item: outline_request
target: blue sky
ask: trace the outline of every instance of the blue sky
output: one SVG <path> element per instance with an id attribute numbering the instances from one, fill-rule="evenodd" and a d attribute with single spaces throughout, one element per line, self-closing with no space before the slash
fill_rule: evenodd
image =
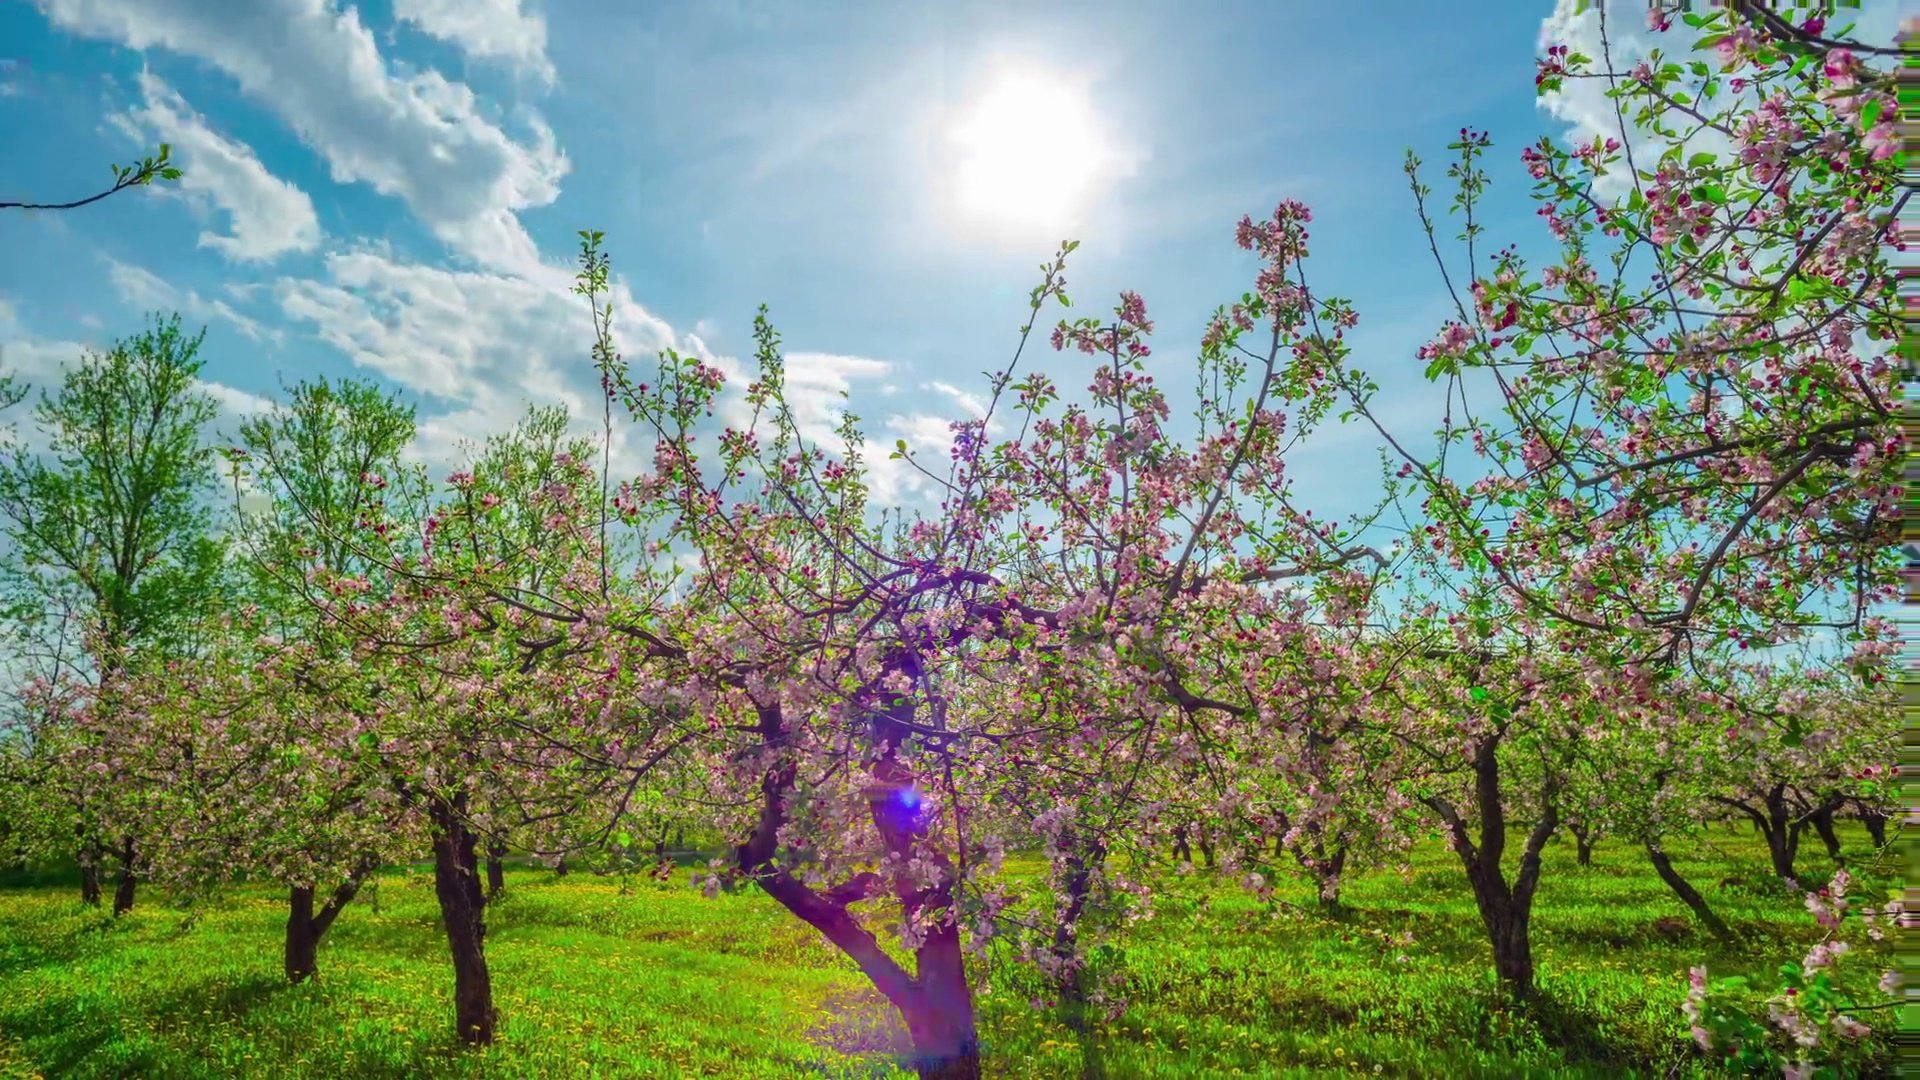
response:
<path id="1" fill-rule="evenodd" d="M 1399 164 L 1409 146 L 1428 160 L 1441 195 L 1446 142 L 1464 125 L 1493 132 L 1492 245 L 1542 238 L 1516 156 L 1525 143 L 1599 115 L 1592 99 L 1541 109 L 1531 83 L 1543 29 L 1560 39 L 1594 29 L 1551 1 L 1164 4 L 864 3 L 794 0 L 651 3 L 574 0 L 37 0 L 0 5 L 0 142 L 9 147 L 6 198 L 69 199 L 99 189 L 107 168 L 170 141 L 187 177 L 173 189 L 133 192 L 71 213 L 0 217 L 0 343 L 10 364 L 42 382 L 79 349 L 136 331 L 145 310 L 166 307 L 208 326 L 205 377 L 232 417 L 302 376 L 359 374 L 405 390 L 422 409 L 422 457 L 443 466 L 461 441 L 509 426 L 531 401 L 591 405 L 590 323 L 568 287 L 577 229 L 604 229 L 620 280 L 618 323 L 632 359 L 667 344 L 733 365 L 751 358 L 751 315 L 764 301 L 786 342 L 792 383 L 818 421 L 843 387 L 880 446 L 902 437 L 942 459 L 944 430 L 1011 354 L 1039 264 L 1066 235 L 1083 240 L 1067 274 L 1079 312 L 1103 314 L 1123 287 L 1142 292 L 1158 325 L 1154 356 L 1165 385 L 1182 392 L 1207 313 L 1250 287 L 1255 261 L 1232 244 L 1233 222 L 1293 196 L 1313 207 L 1313 283 L 1357 303 L 1356 359 L 1383 383 L 1387 415 L 1411 435 L 1434 427 L 1440 406 L 1412 354 L 1451 311 L 1420 234 Z M 1047 91 L 1030 106 L 1059 117 L 1036 153 L 1087 146 L 1031 180 L 1035 192 L 1091 161 L 1079 199 L 1045 222 L 1025 221 L 958 188 L 966 164 L 950 133 L 1008 81 Z M 1305 504 L 1333 517 L 1352 512 L 1377 485 L 1373 433 L 1353 428 L 1321 434 L 1290 466 Z M 1085 382 L 1085 357 L 1028 353 L 1066 386 Z M 883 464 L 881 499 L 915 501 L 911 478 Z M 1618 0 L 1613 18 L 1625 34 L 1643 25 L 1632 0 Z"/>

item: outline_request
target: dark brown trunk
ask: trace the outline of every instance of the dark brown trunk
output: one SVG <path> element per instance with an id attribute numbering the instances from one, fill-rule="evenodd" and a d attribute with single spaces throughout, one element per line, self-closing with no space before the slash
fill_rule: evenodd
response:
<path id="1" fill-rule="evenodd" d="M 317 911 L 314 906 L 315 890 L 312 886 L 291 886 L 284 955 L 284 970 L 290 983 L 297 984 L 317 975 L 317 950 L 319 943 L 343 908 L 355 897 L 365 879 L 377 869 L 377 864 L 369 859 L 358 865 Z"/>
<path id="2" fill-rule="evenodd" d="M 83 903 L 97 907 L 102 902 L 102 886 L 100 869 L 96 862 L 87 861 L 81 864 L 81 894 Z"/>
<path id="3" fill-rule="evenodd" d="M 488 857 L 486 866 L 487 886 L 486 899 L 490 901 L 499 895 L 504 890 L 504 868 L 503 859 L 507 852 L 505 845 L 494 841 L 487 846 Z"/>
<path id="4" fill-rule="evenodd" d="M 1178 861 L 1191 863 L 1192 859 L 1191 847 L 1188 841 L 1187 827 L 1183 825 L 1175 829 L 1173 839 L 1173 857 Z"/>
<path id="5" fill-rule="evenodd" d="M 1568 828 L 1575 840 L 1577 864 L 1583 867 L 1590 866 L 1595 842 L 1597 838 L 1587 826 L 1578 822 L 1568 822 Z"/>
<path id="6" fill-rule="evenodd" d="M 297 984 L 317 974 L 317 955 L 318 937 L 314 929 L 314 891 L 312 887 L 293 886 L 290 891 L 290 904 L 285 936 L 284 959 L 284 970 L 289 983 Z"/>
<path id="7" fill-rule="evenodd" d="M 1476 750 L 1474 762 L 1479 841 L 1476 845 L 1464 821 L 1450 804 L 1439 798 L 1426 800 L 1447 825 L 1450 840 L 1467 873 L 1492 949 L 1496 974 L 1514 999 L 1530 999 L 1534 989 L 1534 970 L 1530 947 L 1530 913 L 1542 865 L 1541 853 L 1560 821 L 1549 790 L 1543 813 L 1528 834 L 1518 872 L 1510 885 L 1501 867 L 1508 825 L 1503 805 L 1496 736 L 1483 738 Z"/>
<path id="8" fill-rule="evenodd" d="M 1693 913 L 1698 920 L 1716 937 L 1723 939 L 1731 937 L 1730 929 L 1713 911 L 1705 899 L 1677 870 L 1658 842 L 1649 840 L 1645 845 L 1649 858 L 1657 873 L 1673 892 Z"/>
<path id="9" fill-rule="evenodd" d="M 1886 830 L 1887 816 L 1878 810 L 1870 809 L 1863 809 L 1860 813 L 1859 817 L 1869 834 L 1871 840 L 1876 849 L 1884 847 L 1887 842 Z"/>
<path id="10" fill-rule="evenodd" d="M 1777 876 L 1788 879 L 1797 879 L 1794 866 L 1803 823 L 1794 820 L 1785 800 L 1784 785 L 1776 785 L 1766 796 L 1767 815 L 1763 832 L 1767 841 L 1773 868 Z"/>
<path id="11" fill-rule="evenodd" d="M 1834 816 L 1834 807 L 1824 805 L 1811 816 L 1811 823 L 1826 849 L 1829 857 L 1837 862 L 1842 860 L 1842 847 L 1835 827 Z"/>
<path id="12" fill-rule="evenodd" d="M 1202 854 L 1203 866 L 1209 870 L 1215 867 L 1215 855 L 1211 837 L 1208 829 L 1203 825 L 1198 828 L 1198 843 Z"/>
<path id="13" fill-rule="evenodd" d="M 127 838 L 118 854 L 121 863 L 113 901 L 113 915 L 117 917 L 130 912 L 134 906 L 137 877 L 134 870 L 135 853 L 133 839 Z"/>
<path id="14" fill-rule="evenodd" d="M 1332 854 L 1328 855 L 1326 834 L 1321 824 L 1310 822 L 1305 826 L 1303 839 L 1297 834 L 1290 853 L 1297 863 L 1312 876 L 1318 887 L 1318 898 L 1323 910 L 1330 914 L 1338 914 L 1342 909 L 1340 901 L 1341 876 L 1349 847 L 1344 841 L 1334 844 Z M 1277 846 L 1276 855 L 1289 852 L 1285 845 L 1285 837 L 1294 831 L 1284 815 L 1279 822 L 1283 831 Z"/>
<path id="15" fill-rule="evenodd" d="M 1507 898 L 1482 905 L 1482 915 L 1493 947 L 1494 963 L 1497 976 L 1516 998 L 1529 998 L 1533 991 L 1534 969 L 1530 951 L 1529 912 L 1521 910 Z"/>
<path id="16" fill-rule="evenodd" d="M 449 943 L 455 974 L 454 1002 L 457 1037 L 470 1044 L 492 1043 L 496 1018 L 491 995 L 490 975 L 484 952 L 484 905 L 476 847 L 478 838 L 465 823 L 464 796 L 457 796 L 453 801 L 435 800 L 432 809 L 434 823 L 435 889 Z"/>
<path id="17" fill-rule="evenodd" d="M 1771 865 L 1776 878 L 1797 880 L 1794 864 L 1804 822 L 1795 818 L 1786 800 L 1786 784 L 1775 785 L 1762 795 L 1760 810 L 1747 801 L 1714 795 L 1715 800 L 1744 814 L 1767 843 Z"/>
<path id="18" fill-rule="evenodd" d="M 1342 910 L 1340 898 L 1341 877 L 1349 848 L 1343 844 L 1336 848 L 1331 858 L 1322 858 L 1318 860 L 1317 876 L 1319 884 L 1319 895 L 1322 906 L 1329 912 L 1338 912 Z"/>
<path id="19" fill-rule="evenodd" d="M 565 877 L 569 872 L 569 868 L 565 859 L 561 858 L 556 863 L 554 869 L 557 877 Z"/>

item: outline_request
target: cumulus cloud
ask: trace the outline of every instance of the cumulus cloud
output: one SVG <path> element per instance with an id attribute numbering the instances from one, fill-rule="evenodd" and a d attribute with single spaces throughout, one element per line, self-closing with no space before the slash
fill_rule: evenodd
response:
<path id="1" fill-rule="evenodd" d="M 447 465 L 463 459 L 463 445 L 509 429 L 531 405 L 565 405 L 583 433 L 597 429 L 601 398 L 591 357 L 592 326 L 585 302 L 569 292 L 570 279 L 560 272 L 528 276 L 459 270 L 402 261 L 374 248 L 328 254 L 322 278 L 282 278 L 271 287 L 282 312 L 360 366 L 425 399 L 416 454 L 430 464 Z M 669 326 L 635 302 L 623 281 L 613 281 L 616 344 L 639 374 L 661 349 L 673 348 L 716 364 L 733 376 L 738 367 L 710 355 L 697 340 L 678 339 Z M 637 473 L 641 459 L 628 450 L 640 441 L 629 425 L 616 423 L 615 466 L 619 472 Z"/>
<path id="2" fill-rule="evenodd" d="M 1577 0 L 1557 0 L 1554 13 L 1541 24 L 1537 47 L 1543 52 L 1551 45 L 1562 45 L 1594 59 L 1596 70 L 1628 71 L 1656 48 L 1685 57 L 1691 40 L 1678 20 L 1671 31 L 1659 35 L 1647 30 L 1646 6 L 1643 0 L 1603 0 L 1582 4 Z M 1596 138 L 1620 140 L 1644 169 L 1661 150 L 1632 127 L 1632 106 L 1607 97 L 1609 85 L 1606 79 L 1566 79 L 1562 90 L 1536 99 L 1539 107 L 1567 125 L 1561 139 L 1569 146 L 1590 145 Z M 1631 189 L 1632 179 L 1624 161 L 1596 182 L 1594 192 L 1602 198 L 1615 198 Z M 1692 150 L 1724 154 L 1733 148 L 1723 134 L 1705 130 L 1692 141 Z M 1617 108 L 1626 110 L 1625 124 Z"/>
<path id="3" fill-rule="evenodd" d="M 319 244 L 321 232 L 310 197 L 293 184 L 272 175 L 248 146 L 213 131 L 176 91 L 150 72 L 141 71 L 139 84 L 145 105 L 122 115 L 123 126 L 152 134 L 171 145 L 184 170 L 177 189 L 186 196 L 209 203 L 228 216 L 231 228 L 227 235 L 203 231 L 198 244 L 218 250 L 235 261 L 265 261 L 290 251 L 311 251 Z"/>
<path id="4" fill-rule="evenodd" d="M 205 298 L 194 290 L 180 290 L 146 269 L 108 258 L 110 280 L 122 297 L 135 306 L 152 311 L 175 311 L 199 320 L 218 318 L 226 321 L 253 341 L 283 343 L 283 331 L 266 327 L 258 321 L 239 312 L 223 300 Z"/>
<path id="5" fill-rule="evenodd" d="M 529 114 L 528 132 L 517 138 L 493 119 L 467 87 L 430 70 L 405 75 L 392 70 L 354 9 L 338 9 L 332 0 L 37 0 L 42 11 L 61 29 L 142 49 L 160 48 L 208 62 L 236 80 L 242 90 L 273 111 L 327 161 L 336 183 L 367 183 L 379 192 L 404 200 L 414 215 L 457 251 L 483 265 L 522 267 L 538 263 L 538 253 L 515 212 L 553 202 L 569 165 L 546 124 Z"/>
<path id="6" fill-rule="evenodd" d="M 471 58 L 501 62 L 551 84 L 556 74 L 546 54 L 546 23 L 540 14 L 523 10 L 521 0 L 395 0 L 395 18 L 435 38 L 453 44 Z"/>

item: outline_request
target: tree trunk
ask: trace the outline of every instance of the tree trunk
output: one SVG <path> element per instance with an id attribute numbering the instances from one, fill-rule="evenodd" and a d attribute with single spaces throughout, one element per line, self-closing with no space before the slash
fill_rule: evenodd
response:
<path id="1" fill-rule="evenodd" d="M 435 800 L 432 810 L 434 822 L 435 889 L 451 951 L 455 977 L 455 1013 L 457 1037 L 468 1044 L 487 1044 L 493 1041 L 496 1016 L 491 995 L 490 975 L 484 952 L 484 897 L 481 890 L 476 846 L 478 838 L 465 824 L 463 794 L 453 801 Z"/>
<path id="2" fill-rule="evenodd" d="M 1878 810 L 1870 809 L 1862 809 L 1859 815 L 1861 821 L 1869 833 L 1872 842 L 1876 849 L 1885 847 L 1887 842 L 1886 831 L 1887 816 Z"/>
<path id="3" fill-rule="evenodd" d="M 1713 795 L 1714 800 L 1744 813 L 1767 843 L 1771 864 L 1775 877 L 1797 881 L 1794 865 L 1798 845 L 1805 822 L 1796 819 L 1786 801 L 1784 783 L 1777 783 L 1761 796 L 1761 809 L 1757 809 L 1748 801 Z"/>
<path id="4" fill-rule="evenodd" d="M 134 908 L 137 877 L 134 870 L 135 851 L 133 839 L 127 838 L 119 855 L 121 865 L 113 901 L 113 915 L 117 917 L 125 914 Z"/>
<path id="5" fill-rule="evenodd" d="M 1486 905 L 1482 910 L 1483 920 L 1490 934 L 1496 975 L 1516 998 L 1525 999 L 1533 993 L 1534 971 L 1530 948 L 1530 911 L 1519 909 L 1509 898 Z"/>
<path id="6" fill-rule="evenodd" d="M 1676 869 L 1668 856 L 1657 841 L 1649 840 L 1645 843 L 1646 851 L 1658 875 L 1706 928 L 1717 938 L 1726 939 L 1732 935 L 1727 925 L 1714 913 L 1706 900 Z"/>
<path id="7" fill-rule="evenodd" d="M 1568 822 L 1568 828 L 1576 843 L 1577 864 L 1583 867 L 1590 867 L 1594 844 L 1598 839 L 1587 826 L 1578 822 Z"/>
<path id="8" fill-rule="evenodd" d="M 914 774 L 898 759 L 897 750 L 907 731 L 891 718 L 911 719 L 912 704 L 898 701 L 876 714 L 873 725 L 877 754 L 869 763 L 867 800 L 871 819 L 897 869 L 889 883 L 870 871 L 823 890 L 800 881 L 777 862 L 778 838 L 798 773 L 788 748 L 779 704 L 757 704 L 759 738 L 775 759 L 761 778 L 762 800 L 754 835 L 735 849 L 735 866 L 782 906 L 812 927 L 856 964 L 899 1013 L 910 1034 L 914 1052 L 906 1064 L 923 1080 L 980 1080 L 981 1071 L 975 1007 L 967 980 L 958 919 L 952 919 L 954 867 L 938 848 L 925 845 L 927 825 L 914 791 Z M 851 904 L 887 891 L 925 931 L 913 952 L 917 971 L 911 975 L 848 909 Z M 941 882 L 923 889 L 904 868 L 919 857 L 941 871 Z"/>
<path id="9" fill-rule="evenodd" d="M 89 860 L 81 863 L 81 894 L 83 903 L 96 907 L 100 904 L 102 897 L 102 887 L 100 869 L 97 863 Z"/>
<path id="10" fill-rule="evenodd" d="M 1203 866 L 1207 869 L 1213 869 L 1215 865 L 1215 858 L 1214 849 L 1209 831 L 1204 824 L 1198 828 L 1198 843 L 1202 854 Z"/>
<path id="11" fill-rule="evenodd" d="M 317 947 L 339 913 L 356 895 L 366 877 L 377 869 L 377 863 L 367 859 L 352 871 L 346 881 L 339 886 L 316 913 L 314 905 L 315 889 L 310 886 L 291 886 L 284 955 L 284 970 L 290 983 L 297 984 L 317 975 Z"/>
<path id="12" fill-rule="evenodd" d="M 1341 878 L 1348 850 L 1344 843 L 1336 847 L 1331 859 L 1323 857 L 1317 860 L 1317 877 L 1319 885 L 1319 897 L 1322 907 L 1331 914 L 1341 912 L 1340 892 Z"/>
<path id="13" fill-rule="evenodd" d="M 1175 828 L 1173 840 L 1173 855 L 1176 860 L 1188 863 L 1192 863 L 1192 853 L 1188 838 L 1188 829 L 1183 825 Z"/>
<path id="14" fill-rule="evenodd" d="M 1052 952 L 1066 974 L 1059 987 L 1061 1016 L 1065 1025 L 1073 1034 L 1081 1050 L 1083 1080 L 1104 1080 L 1105 1071 L 1091 1015 L 1092 1008 L 1084 961 L 1078 942 L 1077 926 L 1089 897 L 1092 872 L 1105 857 L 1104 847 L 1096 843 L 1088 845 L 1084 853 L 1077 849 L 1077 841 L 1070 832 L 1059 841 L 1069 852 L 1062 899 L 1065 906 L 1056 917 Z"/>
<path id="15" fill-rule="evenodd" d="M 289 983 L 298 984 L 317 974 L 317 956 L 318 936 L 314 928 L 314 891 L 313 887 L 293 886 L 290 891 L 290 903 L 285 935 L 284 970 Z"/>
<path id="16" fill-rule="evenodd" d="M 1842 861 L 1842 847 L 1835 827 L 1833 806 L 1824 805 L 1811 815 L 1810 822 L 1824 845 L 1830 858 L 1837 862 Z"/>
<path id="17" fill-rule="evenodd" d="M 1511 885 L 1505 878 L 1501 863 L 1508 828 L 1502 796 L 1497 753 L 1498 736 L 1483 738 L 1476 749 L 1474 762 L 1479 841 L 1475 844 L 1463 819 L 1446 800 L 1435 798 L 1426 800 L 1441 816 L 1447 827 L 1452 844 L 1467 873 L 1492 948 L 1496 974 L 1511 995 L 1521 1001 L 1531 997 L 1534 989 L 1534 970 L 1530 947 L 1530 912 L 1542 865 L 1541 853 L 1559 823 L 1550 792 L 1542 814 L 1527 836 L 1519 869 Z"/>
<path id="18" fill-rule="evenodd" d="M 569 872 L 569 868 L 564 857 L 556 861 L 554 868 L 557 877 L 565 877 Z"/>
<path id="19" fill-rule="evenodd" d="M 1803 826 L 1802 822 L 1794 820 L 1785 800 L 1784 783 L 1771 788 L 1766 798 L 1768 827 L 1765 832 L 1774 869 L 1780 878 L 1798 879 L 1793 868 Z"/>
<path id="20" fill-rule="evenodd" d="M 486 867 L 487 881 L 486 899 L 490 901 L 499 895 L 504 890 L 504 866 L 502 860 L 507 851 L 506 846 L 498 842 L 491 842 L 487 847 L 488 858 Z"/>
<path id="21" fill-rule="evenodd" d="M 981 1071 L 974 1005 L 966 978 L 957 925 L 936 926 L 916 953 L 921 991 L 915 1004 L 903 1015 L 913 1039 L 916 1059 L 913 1064 L 922 1080 L 980 1080 Z"/>

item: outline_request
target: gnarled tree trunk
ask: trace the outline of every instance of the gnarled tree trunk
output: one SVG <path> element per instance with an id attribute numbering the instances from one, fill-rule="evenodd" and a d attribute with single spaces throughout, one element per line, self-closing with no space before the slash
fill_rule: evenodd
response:
<path id="1" fill-rule="evenodd" d="M 1588 826 L 1578 821 L 1568 821 L 1567 828 L 1575 839 L 1577 864 L 1584 867 L 1590 866 L 1595 842 L 1599 839 Z"/>
<path id="2" fill-rule="evenodd" d="M 1842 846 L 1835 827 L 1834 814 L 1838 807 L 1836 802 L 1824 803 L 1809 816 L 1809 821 L 1825 847 L 1830 858 L 1837 862 L 1843 861 Z"/>
<path id="3" fill-rule="evenodd" d="M 1876 849 L 1884 847 L 1887 842 L 1887 815 L 1880 811 L 1871 807 L 1864 807 L 1860 810 L 1859 817 L 1869 834 L 1871 840 Z"/>
<path id="4" fill-rule="evenodd" d="M 770 897 L 814 928 L 857 964 L 899 1013 L 911 1037 L 913 1052 L 909 1065 L 922 1080 L 979 1080 L 981 1071 L 975 1007 L 967 981 L 958 921 L 945 918 L 953 904 L 953 868 L 943 853 L 924 844 L 926 829 L 910 772 L 895 754 L 907 731 L 891 719 L 911 717 L 911 705 L 899 703 L 874 717 L 877 754 L 868 767 L 868 801 L 873 824 L 901 869 L 890 883 L 868 872 L 826 890 L 817 889 L 799 880 L 777 862 L 778 835 L 797 775 L 794 761 L 786 754 L 782 712 L 777 704 L 757 704 L 761 744 L 779 756 L 762 778 L 762 808 L 753 837 L 736 849 L 735 867 L 752 878 Z M 848 910 L 850 905 L 889 888 L 906 914 L 928 928 L 913 949 L 916 971 L 911 974 L 883 948 L 870 931 Z M 904 869 L 916 856 L 942 870 L 940 883 L 923 889 Z"/>
<path id="5" fill-rule="evenodd" d="M 1724 939 L 1731 937 L 1731 932 L 1727 925 L 1714 913 L 1706 900 L 1676 869 L 1658 841 L 1649 839 L 1645 843 L 1645 848 L 1654 868 L 1662 880 L 1714 936 Z"/>
<path id="6" fill-rule="evenodd" d="M 1798 880 L 1794 867 L 1799 841 L 1806 823 L 1793 813 L 1787 801 L 1785 783 L 1776 783 L 1761 796 L 1761 808 L 1757 809 L 1745 801 L 1714 795 L 1715 800 L 1745 814 L 1767 843 L 1771 865 L 1775 876 L 1783 879 Z"/>
<path id="7" fill-rule="evenodd" d="M 337 887 L 317 911 L 314 906 L 315 890 L 312 886 L 292 886 L 290 891 L 289 914 L 286 927 L 284 955 L 284 971 L 290 983 L 297 984 L 317 975 L 317 947 L 339 913 L 356 895 L 366 877 L 378 867 L 370 860 L 355 867 L 344 883 Z"/>
<path id="8" fill-rule="evenodd" d="M 1067 875 L 1061 900 L 1065 903 L 1057 915 L 1052 950 L 1066 974 L 1063 984 L 1059 987 L 1063 1020 L 1082 1050 L 1082 1080 L 1103 1080 L 1105 1071 L 1091 1017 L 1091 1003 L 1086 971 L 1077 946 L 1077 925 L 1089 897 L 1093 870 L 1105 856 L 1104 848 L 1098 844 L 1088 844 L 1082 852 L 1070 831 L 1059 843 L 1068 850 Z"/>
<path id="9" fill-rule="evenodd" d="M 1464 821 L 1450 804 L 1436 797 L 1426 800 L 1446 824 L 1451 842 L 1466 871 L 1493 951 L 1495 970 L 1501 982 L 1516 999 L 1530 998 L 1534 989 L 1534 969 L 1530 946 L 1530 913 L 1541 870 L 1541 852 L 1559 822 L 1550 791 L 1543 812 L 1527 837 L 1519 870 L 1511 884 L 1506 880 L 1501 864 L 1507 832 L 1497 754 L 1498 736 L 1482 737 L 1475 751 L 1474 766 L 1479 819 L 1479 843 L 1475 844 Z"/>
<path id="10" fill-rule="evenodd" d="M 487 1044 L 493 1040 L 496 1017 L 491 995 L 491 981 L 484 950 L 484 898 L 481 888 L 476 847 L 479 837 L 466 825 L 465 794 L 450 800 L 435 798 L 430 806 L 434 825 L 435 888 L 452 956 L 455 978 L 455 1014 L 457 1037 L 469 1044 Z"/>

